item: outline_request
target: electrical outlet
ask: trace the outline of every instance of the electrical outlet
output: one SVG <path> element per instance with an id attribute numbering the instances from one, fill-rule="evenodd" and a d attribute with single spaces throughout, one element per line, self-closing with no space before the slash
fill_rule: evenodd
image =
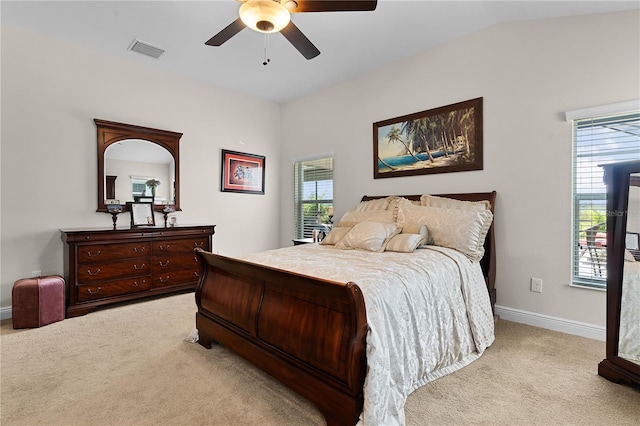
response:
<path id="1" fill-rule="evenodd" d="M 31 277 L 40 277 L 42 275 L 42 271 L 40 270 L 32 270 L 31 273 Z"/>
<path id="2" fill-rule="evenodd" d="M 539 278 L 531 278 L 531 282 L 530 291 L 533 292 L 542 293 L 542 290 L 543 280 Z"/>

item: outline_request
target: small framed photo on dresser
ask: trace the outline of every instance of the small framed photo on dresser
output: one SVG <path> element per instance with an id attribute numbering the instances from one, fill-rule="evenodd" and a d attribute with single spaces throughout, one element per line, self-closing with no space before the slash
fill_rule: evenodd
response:
<path id="1" fill-rule="evenodd" d="M 153 208 L 153 204 L 149 202 L 130 202 L 126 204 L 128 204 L 131 215 L 131 227 L 148 226 L 155 226 L 155 221 Z"/>
<path id="2" fill-rule="evenodd" d="M 122 205 L 120 204 L 106 204 L 107 209 L 108 213 L 117 214 L 117 213 L 121 213 L 123 210 Z"/>

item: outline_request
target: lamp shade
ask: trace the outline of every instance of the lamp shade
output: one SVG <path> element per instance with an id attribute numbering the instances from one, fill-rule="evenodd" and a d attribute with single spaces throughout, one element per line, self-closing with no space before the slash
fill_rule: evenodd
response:
<path id="1" fill-rule="evenodd" d="M 248 0 L 241 5 L 239 10 L 239 14 L 242 21 L 245 25 L 254 30 L 259 32 L 268 33 L 278 32 L 288 25 L 290 21 L 290 13 L 284 6 L 277 2 L 270 0 Z"/>

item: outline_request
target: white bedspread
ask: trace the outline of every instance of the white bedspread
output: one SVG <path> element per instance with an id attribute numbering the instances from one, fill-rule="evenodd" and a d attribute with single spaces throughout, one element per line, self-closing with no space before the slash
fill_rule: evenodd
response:
<path id="1" fill-rule="evenodd" d="M 243 260 L 344 283 L 351 281 L 361 287 L 365 301 L 368 326 L 367 345 L 367 374 L 364 387 L 364 406 L 359 425 L 405 425 L 404 404 L 409 394 L 426 383 L 462 368 L 478 357 L 494 341 L 494 323 L 488 294 L 480 266 L 455 250 L 433 246 L 410 253 L 375 253 L 356 250 L 340 250 L 330 246 L 307 244 L 242 256 Z"/>
<path id="2" fill-rule="evenodd" d="M 639 317 L 640 309 L 640 262 L 634 261 L 624 261 L 620 320 L 619 347 L 618 351 L 619 356 L 635 361 L 640 361 L 640 321 Z"/>

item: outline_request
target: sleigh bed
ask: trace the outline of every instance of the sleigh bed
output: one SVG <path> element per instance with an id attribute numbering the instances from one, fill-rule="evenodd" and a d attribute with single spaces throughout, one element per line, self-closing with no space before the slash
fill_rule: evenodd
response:
<path id="1" fill-rule="evenodd" d="M 495 303 L 495 240 L 492 219 L 484 231 L 480 245 L 471 255 L 450 247 L 430 244 L 409 252 L 391 251 L 340 250 L 339 246 L 345 242 L 302 245 L 232 258 L 197 250 L 204 263 L 204 271 L 196 291 L 196 325 L 201 345 L 208 348 L 216 341 L 248 360 L 316 405 L 324 416 L 328 425 L 339 425 L 404 423 L 404 402 L 409 393 L 430 381 L 463 367 L 477 358 L 493 341 L 492 309 Z M 495 192 L 438 195 L 436 199 L 459 200 L 471 205 L 484 203 L 492 215 L 496 196 Z M 425 196 L 413 195 L 400 198 L 405 207 L 405 212 L 422 211 L 418 205 Z M 364 196 L 358 208 L 374 201 L 378 203 L 395 198 Z M 403 210 L 396 205 L 392 222 L 403 220 Z M 347 221 L 346 215 L 337 227 L 362 228 Z M 386 306 L 389 299 L 398 299 L 399 308 Z M 418 276 L 418 284 L 403 276 L 407 273 Z M 451 233 L 460 233 L 464 226 L 455 226 Z M 438 213 L 455 209 L 445 205 Z M 458 216 L 451 211 L 445 221 Z M 435 243 L 443 237 L 434 233 Z M 387 284 L 378 283 L 382 275 Z M 421 329 L 414 337 L 412 329 Z M 415 350 L 417 355 L 405 355 Z"/>

